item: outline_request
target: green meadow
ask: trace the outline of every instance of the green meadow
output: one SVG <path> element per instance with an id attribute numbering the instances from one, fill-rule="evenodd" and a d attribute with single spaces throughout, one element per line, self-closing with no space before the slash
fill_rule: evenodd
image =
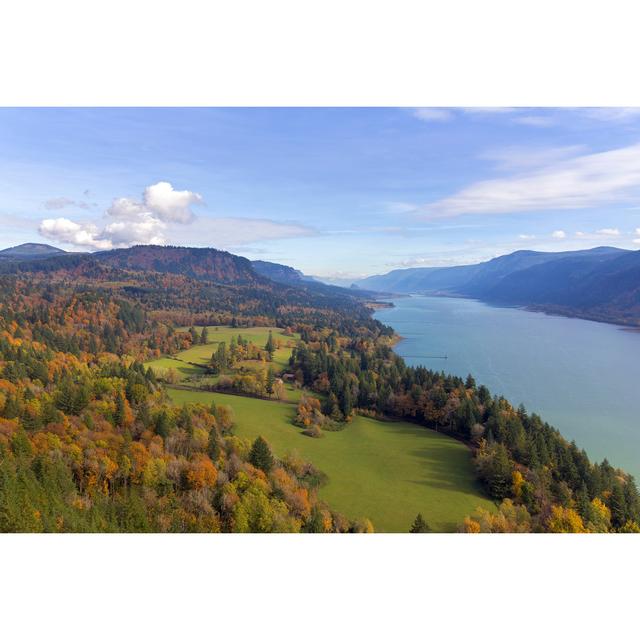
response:
<path id="1" fill-rule="evenodd" d="M 260 347 L 264 347 L 268 339 L 271 330 L 274 339 L 282 344 L 276 351 L 272 362 L 264 362 L 256 360 L 242 362 L 241 367 L 248 370 L 258 370 L 272 366 L 276 371 L 280 371 L 287 366 L 294 345 L 299 338 L 298 334 L 286 336 L 281 328 L 273 327 L 262 327 L 234 328 L 226 326 L 208 326 L 208 344 L 194 346 L 171 357 L 164 357 L 145 363 L 156 371 L 171 369 L 176 371 L 178 380 L 182 381 L 203 374 L 203 369 L 196 365 L 206 365 L 220 342 L 226 342 L 228 347 L 233 337 L 237 339 L 238 335 Z M 297 400 L 300 394 L 290 386 L 288 390 L 292 400 Z M 202 327 L 196 327 L 198 334 L 202 331 Z M 189 331 L 184 326 L 178 331 Z"/>
<path id="2" fill-rule="evenodd" d="M 493 509 L 493 503 L 483 496 L 473 472 L 470 452 L 462 443 L 420 426 L 404 422 L 380 421 L 358 416 L 343 431 L 325 432 L 322 438 L 316 439 L 303 435 L 300 428 L 291 423 L 296 410 L 293 404 L 193 390 L 167 389 L 172 401 L 177 404 L 196 403 L 210 405 L 211 401 L 232 406 L 235 417 L 235 433 L 250 440 L 262 434 L 269 442 L 278 456 L 295 451 L 329 476 L 329 483 L 320 490 L 320 496 L 333 508 L 352 518 L 369 517 L 378 532 L 407 532 L 419 511 L 434 531 L 453 531 L 460 522 L 478 506 Z"/>
<path id="3" fill-rule="evenodd" d="M 219 343 L 225 341 L 228 347 L 232 338 L 237 339 L 238 335 L 260 347 L 264 347 L 268 339 L 270 330 L 274 339 L 282 342 L 282 347 L 276 350 L 272 364 L 277 369 L 281 369 L 287 365 L 293 346 L 300 338 L 299 334 L 285 335 L 283 329 L 276 327 L 259 327 L 235 328 L 228 326 L 208 326 L 208 345 L 198 345 L 180 354 L 181 359 L 194 362 L 207 362 Z M 188 327 L 182 327 L 178 331 L 189 331 Z M 203 327 L 196 327 L 199 334 Z M 249 362 L 244 362 L 243 365 L 249 365 Z M 255 361 L 256 366 L 261 364 Z"/>

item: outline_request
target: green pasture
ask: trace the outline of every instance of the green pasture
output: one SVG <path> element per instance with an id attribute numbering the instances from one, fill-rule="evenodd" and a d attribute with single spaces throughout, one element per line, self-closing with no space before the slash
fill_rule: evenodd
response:
<path id="1" fill-rule="evenodd" d="M 178 376 L 178 380 L 183 381 L 187 378 L 201 374 L 205 371 L 197 365 L 205 365 L 209 362 L 219 343 L 224 341 L 229 347 L 232 337 L 237 339 L 238 335 L 262 348 L 268 340 L 269 331 L 272 331 L 274 340 L 280 340 L 283 346 L 275 351 L 273 362 L 249 361 L 243 361 L 234 368 L 237 373 L 241 368 L 251 371 L 267 368 L 271 366 L 278 372 L 284 369 L 287 365 L 292 352 L 292 346 L 299 339 L 299 335 L 286 336 L 281 328 L 273 327 L 261 327 L 235 328 L 224 326 L 216 327 L 211 325 L 208 329 L 208 343 L 204 345 L 196 345 L 171 357 L 164 357 L 145 363 L 155 370 L 168 369 L 176 369 Z M 196 327 L 199 336 L 203 327 Z M 294 392 L 291 387 L 292 396 L 300 396 Z M 179 331 L 189 330 L 183 327 Z"/>
<path id="2" fill-rule="evenodd" d="M 474 475 L 470 452 L 466 446 L 456 440 L 411 423 L 379 421 L 358 416 L 343 431 L 325 432 L 323 438 L 315 439 L 303 435 L 300 428 L 291 424 L 296 408 L 291 404 L 208 392 L 167 389 L 175 404 L 200 403 L 210 406 L 212 399 L 217 403 L 230 405 L 234 410 L 237 435 L 251 439 L 261 435 L 269 441 L 278 456 L 294 450 L 329 476 L 329 482 L 320 492 L 321 497 L 333 508 L 352 518 L 369 517 L 378 532 L 407 532 L 419 511 L 434 531 L 453 531 L 466 515 L 471 514 L 477 506 L 493 509 L 492 501 L 484 497 Z"/>

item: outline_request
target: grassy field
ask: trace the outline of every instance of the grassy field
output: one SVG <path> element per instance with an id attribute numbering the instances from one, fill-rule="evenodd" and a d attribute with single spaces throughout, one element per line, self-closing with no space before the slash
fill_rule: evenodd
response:
<path id="1" fill-rule="evenodd" d="M 218 343 L 224 341 L 228 345 L 234 336 L 237 340 L 238 335 L 258 346 L 263 348 L 267 341 L 270 330 L 274 339 L 282 342 L 283 347 L 275 351 L 273 364 L 277 370 L 287 365 L 291 352 L 291 347 L 301 337 L 297 334 L 286 336 L 283 329 L 276 327 L 260 327 L 234 328 L 227 326 L 208 326 L 208 345 L 198 345 L 179 354 L 182 359 L 197 362 L 203 357 L 207 362 L 212 353 L 217 347 Z M 197 327 L 197 332 L 201 333 L 202 327 Z M 189 329 L 180 327 L 179 331 L 184 331 Z M 248 361 L 242 364 L 249 365 Z M 292 345 L 287 348 L 287 344 Z"/>
<path id="2" fill-rule="evenodd" d="M 212 401 L 233 406 L 237 435 L 251 439 L 262 434 L 271 444 L 276 454 L 281 455 L 294 450 L 329 475 L 329 483 L 321 491 L 321 496 L 330 506 L 352 518 L 369 517 L 378 532 L 406 532 L 419 511 L 434 531 L 451 531 L 478 506 L 493 508 L 491 501 L 483 497 L 474 475 L 469 450 L 459 442 L 419 426 L 403 422 L 383 422 L 358 416 L 341 432 L 326 432 L 321 439 L 307 438 L 291 421 L 296 409 L 291 404 L 206 392 L 169 389 L 169 395 L 176 404 L 198 402 L 209 406 Z"/>
<path id="3" fill-rule="evenodd" d="M 197 345 L 183 351 L 172 357 L 164 357 L 145 363 L 155 370 L 170 369 L 176 370 L 179 380 L 183 381 L 187 378 L 204 373 L 201 368 L 188 363 L 206 365 L 210 360 L 219 343 L 225 341 L 228 347 L 233 337 L 237 339 L 238 335 L 262 348 L 267 341 L 270 330 L 275 340 L 279 340 L 283 345 L 275 351 L 273 362 L 247 361 L 241 362 L 236 369 L 241 366 L 249 370 L 256 370 L 272 366 L 276 371 L 280 371 L 287 366 L 292 352 L 292 347 L 299 338 L 299 335 L 285 336 L 281 328 L 271 327 L 234 328 L 223 326 L 209 326 L 208 331 L 208 343 L 204 345 Z M 289 390 L 292 397 L 299 396 L 291 386 Z M 202 327 L 197 327 L 198 335 L 201 331 Z M 189 330 L 181 327 L 180 331 Z"/>

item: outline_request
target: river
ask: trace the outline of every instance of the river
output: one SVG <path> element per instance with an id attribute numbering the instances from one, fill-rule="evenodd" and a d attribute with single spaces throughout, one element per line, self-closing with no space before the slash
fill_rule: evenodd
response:
<path id="1" fill-rule="evenodd" d="M 475 300 L 456 298 L 413 296 L 392 299 L 394 307 L 377 310 L 375 317 L 393 328 L 403 338 L 394 349 L 410 365 L 421 365 L 464 377 L 470 372 L 479 384 L 485 384 L 493 394 L 504 395 L 514 406 L 523 403 L 529 412 L 535 412 L 586 451 L 594 462 L 604 458 L 640 478 L 640 332 L 612 325 L 512 308 L 495 307 Z"/>

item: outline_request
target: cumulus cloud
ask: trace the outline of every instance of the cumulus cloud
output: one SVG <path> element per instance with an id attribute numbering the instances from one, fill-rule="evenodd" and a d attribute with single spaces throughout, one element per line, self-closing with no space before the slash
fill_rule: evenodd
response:
<path id="1" fill-rule="evenodd" d="M 531 240 L 536 238 L 536 236 L 535 235 L 523 234 L 519 234 L 518 237 L 519 239 L 524 240 Z"/>
<path id="2" fill-rule="evenodd" d="M 189 224 L 195 217 L 190 207 L 203 201 L 199 193 L 188 191 L 178 191 L 168 182 L 159 182 L 146 187 L 141 201 L 126 197 L 115 198 L 105 213 L 106 217 L 113 220 L 106 224 L 100 231 L 94 223 L 77 223 L 65 218 L 43 220 L 39 228 L 41 234 L 47 238 L 84 248 L 106 249 L 127 247 L 136 244 L 166 244 L 167 240 L 165 232 L 168 223 L 181 224 Z"/>
<path id="3" fill-rule="evenodd" d="M 194 217 L 190 209 L 190 205 L 202 203 L 202 195 L 187 190 L 181 191 L 175 190 L 169 182 L 159 182 L 146 188 L 144 194 L 144 203 L 148 209 L 154 213 L 161 221 L 168 222 L 175 222 L 183 224 L 191 222 Z"/>
<path id="4" fill-rule="evenodd" d="M 640 143 L 630 146 L 604 152 L 589 154 L 552 163 L 545 167 L 522 173 L 506 178 L 485 180 L 474 183 L 451 196 L 424 206 L 425 218 L 450 217 L 465 214 L 499 214 L 529 211 L 584 208 L 626 201 L 640 193 Z"/>
<path id="5" fill-rule="evenodd" d="M 566 238 L 566 232 L 562 230 L 556 230 L 552 232 L 551 237 L 557 239 L 562 239 Z"/>
<path id="6" fill-rule="evenodd" d="M 66 218 L 47 219 L 40 222 L 39 233 L 48 239 L 86 249 L 104 249 L 123 248 L 138 244 L 165 244 L 169 241 L 200 246 L 214 246 L 227 248 L 246 245 L 256 241 L 304 236 L 315 233 L 312 229 L 292 222 L 278 222 L 266 219 L 236 218 L 227 217 L 215 218 L 199 218 L 197 226 L 190 224 L 196 219 L 190 206 L 204 202 L 201 195 L 191 191 L 178 191 L 168 182 L 158 182 L 145 189 L 141 200 L 125 197 L 115 198 L 105 213 L 102 229 L 92 222 L 75 222 Z"/>
<path id="7" fill-rule="evenodd" d="M 84 248 L 103 249 L 113 248 L 110 240 L 102 239 L 98 238 L 98 230 L 95 225 L 87 223 L 77 223 L 62 217 L 55 219 L 46 219 L 41 222 L 39 226 L 39 233 L 46 238 Z"/>

